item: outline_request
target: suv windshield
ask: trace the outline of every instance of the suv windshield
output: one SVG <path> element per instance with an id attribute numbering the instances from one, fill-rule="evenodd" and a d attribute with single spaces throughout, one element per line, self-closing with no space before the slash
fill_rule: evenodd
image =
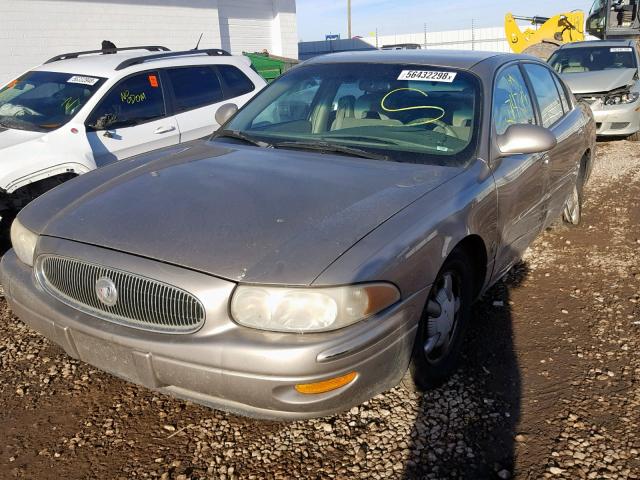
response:
<path id="1" fill-rule="evenodd" d="M 274 82 L 237 114 L 227 126 L 225 130 L 278 147 L 288 148 L 305 147 L 344 153 L 357 153 L 366 158 L 387 158 L 394 161 L 460 166 L 469 161 L 475 151 L 476 140 L 478 136 L 479 82 L 471 73 L 446 68 L 413 65 L 367 64 L 324 64 L 298 67 Z"/>
<path id="2" fill-rule="evenodd" d="M 0 91 L 0 126 L 8 128 L 36 131 L 48 131 L 56 129 L 70 121 L 103 83 L 104 79 L 96 77 L 63 73 L 36 71 L 32 71 L 11 82 Z"/>
<path id="3" fill-rule="evenodd" d="M 613 47 L 609 46 L 607 47 L 585 47 L 567 48 L 556 51 L 548 61 L 558 74 L 576 73 L 617 69 L 637 68 L 634 53 L 632 47 L 625 46 Z"/>

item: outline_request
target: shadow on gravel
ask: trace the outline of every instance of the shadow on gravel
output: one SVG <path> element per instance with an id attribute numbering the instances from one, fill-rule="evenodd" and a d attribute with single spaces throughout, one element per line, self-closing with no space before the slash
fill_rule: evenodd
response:
<path id="1" fill-rule="evenodd" d="M 416 419 L 411 434 L 410 456 L 404 471 L 404 479 L 441 478 L 487 479 L 498 478 L 506 479 L 514 477 L 515 443 L 520 416 L 522 389 L 520 371 L 514 345 L 510 299 L 510 291 L 518 288 L 529 273 L 526 263 L 519 263 L 497 284 L 488 291 L 473 307 L 474 320 L 467 330 L 460 368 L 451 380 L 436 390 L 419 393 Z"/>

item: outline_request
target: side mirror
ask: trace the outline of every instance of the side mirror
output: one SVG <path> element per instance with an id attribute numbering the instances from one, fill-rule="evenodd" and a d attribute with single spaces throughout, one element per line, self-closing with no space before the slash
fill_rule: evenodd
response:
<path id="1" fill-rule="evenodd" d="M 105 114 L 97 119 L 94 125 L 90 126 L 95 130 L 106 130 L 115 123 L 117 119 L 116 115 L 112 114 Z"/>
<path id="2" fill-rule="evenodd" d="M 217 111 L 215 115 L 215 119 L 217 123 L 221 126 L 225 124 L 238 110 L 238 105 L 231 103 L 227 103 L 229 104 L 222 105 Z"/>
<path id="3" fill-rule="evenodd" d="M 557 140 L 555 136 L 549 129 L 535 125 L 525 124 L 515 124 L 509 126 L 503 135 L 498 135 L 497 140 L 497 145 L 501 156 L 520 154 L 542 153 L 553 149 L 557 144 Z"/>

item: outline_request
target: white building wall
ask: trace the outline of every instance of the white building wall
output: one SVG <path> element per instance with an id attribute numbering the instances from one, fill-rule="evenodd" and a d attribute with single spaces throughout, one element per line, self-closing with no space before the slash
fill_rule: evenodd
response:
<path id="1" fill-rule="evenodd" d="M 265 49 L 277 55 L 297 58 L 297 31 L 294 0 L 0 0 L 0 86 L 19 74 L 57 54 L 74 51 L 99 49 L 102 40 L 110 40 L 119 46 L 142 45 L 164 45 L 174 50 L 194 48 L 200 33 L 204 33 L 201 48 L 226 48 L 237 54 L 247 51 L 261 51 Z"/>
<path id="2" fill-rule="evenodd" d="M 383 45 L 409 43 L 416 43 L 427 49 L 442 49 L 479 50 L 503 52 L 510 52 L 510 48 L 505 35 L 504 27 L 493 27 L 489 28 L 483 28 L 460 30 L 433 32 L 427 32 L 425 41 L 425 32 L 408 34 L 386 35 L 378 36 L 377 42 L 380 49 Z M 368 37 L 362 39 L 376 47 L 376 37 Z"/>

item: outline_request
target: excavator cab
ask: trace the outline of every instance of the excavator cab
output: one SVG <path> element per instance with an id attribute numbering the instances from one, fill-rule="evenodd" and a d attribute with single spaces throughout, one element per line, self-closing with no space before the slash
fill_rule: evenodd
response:
<path id="1" fill-rule="evenodd" d="M 586 22 L 586 29 L 588 33 L 601 39 L 630 38 L 634 38 L 640 36 L 640 21 L 639 8 L 640 0 L 595 0 Z"/>

